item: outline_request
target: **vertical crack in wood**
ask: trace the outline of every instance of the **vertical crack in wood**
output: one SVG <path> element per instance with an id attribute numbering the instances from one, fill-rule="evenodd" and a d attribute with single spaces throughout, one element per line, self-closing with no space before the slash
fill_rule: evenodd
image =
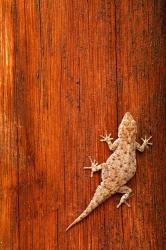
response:
<path id="1" fill-rule="evenodd" d="M 116 88 L 117 94 L 116 98 L 117 118 L 117 132 L 118 134 L 119 118 L 119 105 L 118 107 L 119 103 L 119 89 L 118 72 L 118 49 L 117 45 L 118 39 L 117 35 L 118 37 L 117 24 L 118 26 L 117 21 L 118 23 L 117 14 L 117 8 L 118 8 L 117 4 L 117 0 L 114 0 L 115 16 L 115 55 L 116 71 Z M 120 208 L 121 210 L 121 219 L 122 225 L 121 223 L 122 230 L 123 240 L 124 242 L 124 231 L 123 218 L 123 214 L 122 207 Z"/>
<path id="2" fill-rule="evenodd" d="M 118 55 L 117 42 L 117 7 L 116 0 L 115 0 L 114 4 L 115 12 L 115 57 L 116 73 L 116 95 L 117 93 L 116 100 L 117 116 L 117 131 L 118 133 L 119 117 L 119 113 L 118 115 L 119 111 L 118 103 L 119 101 L 119 95 L 118 80 L 118 57 L 117 53 Z"/>
<path id="3" fill-rule="evenodd" d="M 19 183 L 20 183 L 19 176 L 19 168 L 20 170 L 19 163 L 19 145 L 18 141 L 19 135 L 19 126 L 18 122 L 19 122 L 17 110 L 18 105 L 17 102 L 17 68 L 16 62 L 17 42 L 17 29 L 16 31 L 17 23 L 17 7 L 16 0 L 14 0 L 13 5 L 13 13 L 12 11 L 13 19 L 13 38 L 14 42 L 13 47 L 14 47 L 13 60 L 14 61 L 13 66 L 13 88 L 13 97 L 14 115 L 14 119 L 16 135 L 16 156 L 17 174 L 17 211 L 18 229 L 18 250 L 20 250 L 20 208 L 19 203 L 20 205 L 20 201 L 19 190 L 20 192 Z"/>

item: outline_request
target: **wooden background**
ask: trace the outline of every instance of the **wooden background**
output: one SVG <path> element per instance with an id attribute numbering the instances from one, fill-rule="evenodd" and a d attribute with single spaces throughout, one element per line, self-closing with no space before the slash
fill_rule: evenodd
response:
<path id="1" fill-rule="evenodd" d="M 166 42 L 166 2 L 162 0 L 55 0 L 0 0 L 0 187 L 0 249 L 7 250 L 55 250 L 161 250 L 166 249 L 166 217 L 165 213 L 166 203 L 166 145 Z M 97 186 L 100 182 L 100 174 L 96 173 L 92 179 L 89 172 L 82 168 L 89 165 L 88 154 L 101 163 L 110 155 L 107 146 L 99 141 L 99 135 L 108 130 L 116 139 L 118 125 L 125 111 L 130 111 L 138 122 L 138 137 L 153 135 L 153 147 L 144 153 L 137 153 L 138 169 L 137 174 L 128 185 L 133 189 L 134 195 L 129 201 L 131 208 L 124 206 L 119 209 L 115 208 L 121 196 L 116 195 L 110 199 L 76 227 L 65 233 L 66 228 L 83 210 L 89 202 Z"/>

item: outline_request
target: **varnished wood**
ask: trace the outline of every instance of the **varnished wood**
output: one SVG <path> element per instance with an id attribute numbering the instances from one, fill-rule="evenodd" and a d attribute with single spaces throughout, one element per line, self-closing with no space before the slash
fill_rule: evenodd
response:
<path id="1" fill-rule="evenodd" d="M 165 167 L 166 158 L 165 141 L 166 137 L 165 86 L 166 60 L 165 37 L 165 1 L 143 0 L 127 1 L 98 0 L 94 1 L 76 0 L 67 1 L 63 0 L 56 1 L 52 0 L 0 0 L 0 23 L 0 182 L 0 249 L 7 250 L 51 250 L 55 249 L 90 250 L 129 250 L 155 250 L 164 249 L 165 243 L 165 194 L 166 190 L 165 181 L 166 174 Z M 129 186 L 133 189 L 134 195 L 129 201 L 131 208 L 124 206 L 120 209 L 116 209 L 120 196 L 116 195 L 110 199 L 97 209 L 85 220 L 65 234 L 65 229 L 86 207 L 100 181 L 100 174 L 95 174 L 91 180 L 89 171 L 85 171 L 83 167 L 89 165 L 88 155 L 102 163 L 109 154 L 107 146 L 99 141 L 99 135 L 108 130 L 116 139 L 118 125 L 125 111 L 130 111 L 138 122 L 138 136 L 153 135 L 153 147 L 144 153 L 137 153 L 138 169 L 136 176 L 130 181 Z"/>

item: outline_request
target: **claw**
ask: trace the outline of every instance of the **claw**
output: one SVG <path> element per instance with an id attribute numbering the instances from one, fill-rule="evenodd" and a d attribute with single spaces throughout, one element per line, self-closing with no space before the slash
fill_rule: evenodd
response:
<path id="1" fill-rule="evenodd" d="M 120 202 L 117 206 L 118 209 L 121 205 L 121 204 Z"/>
<path id="2" fill-rule="evenodd" d="M 103 139 L 100 139 L 100 141 L 105 141 L 105 136 L 101 135 L 99 136 Z"/>
<path id="3" fill-rule="evenodd" d="M 127 201 L 123 202 L 129 207 L 131 207 L 131 206 Z"/>
<path id="4" fill-rule="evenodd" d="M 92 163 L 93 162 L 91 156 L 88 156 L 89 159 L 92 165 Z"/>

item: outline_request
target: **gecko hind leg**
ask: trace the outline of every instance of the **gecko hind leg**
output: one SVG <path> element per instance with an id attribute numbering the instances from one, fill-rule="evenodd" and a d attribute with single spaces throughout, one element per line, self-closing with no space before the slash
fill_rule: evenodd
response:
<path id="1" fill-rule="evenodd" d="M 118 209 L 124 202 L 129 208 L 130 206 L 127 202 L 126 200 L 129 198 L 132 191 L 132 189 L 127 186 L 124 186 L 120 187 L 117 191 L 118 193 L 122 193 L 123 194 L 118 205 L 117 206 Z"/>

